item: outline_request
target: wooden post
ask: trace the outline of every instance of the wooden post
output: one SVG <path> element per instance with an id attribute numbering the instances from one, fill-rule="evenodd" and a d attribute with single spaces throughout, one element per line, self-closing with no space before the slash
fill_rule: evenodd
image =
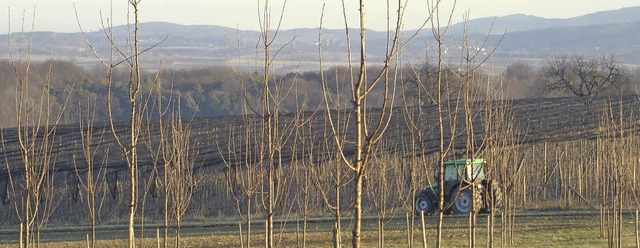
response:
<path id="1" fill-rule="evenodd" d="M 21 222 L 20 227 L 19 234 L 20 248 L 24 248 L 23 239 L 23 225 Z"/>
<path id="2" fill-rule="evenodd" d="M 543 143 L 544 147 L 543 152 L 543 160 L 544 178 L 549 178 L 550 176 L 551 175 L 547 175 L 547 162 L 548 164 L 547 155 L 547 150 L 546 135 L 545 137 L 545 142 Z M 546 192 L 547 187 L 546 182 L 543 186 L 542 191 L 542 199 L 545 200 L 546 200 Z M 547 180 L 548 182 L 548 179 Z"/>
<path id="3" fill-rule="evenodd" d="M 490 219 L 491 214 L 488 214 L 487 217 L 487 224 L 486 231 L 487 229 L 486 238 L 486 243 L 485 247 L 490 247 L 491 241 L 490 235 L 492 228 L 491 230 Z"/>
<path id="4" fill-rule="evenodd" d="M 382 226 L 382 222 L 381 218 L 378 218 L 378 247 L 381 248 L 383 247 L 382 238 L 383 233 Z"/>
<path id="5" fill-rule="evenodd" d="M 604 212 L 604 203 L 601 203 L 600 206 L 600 238 L 604 239 L 605 238 L 604 227 L 604 219 L 605 221 Z"/>
<path id="6" fill-rule="evenodd" d="M 522 197 L 522 206 L 523 210 L 527 211 L 527 198 L 526 200 L 527 193 L 526 176 L 526 172 L 522 177 L 523 181 L 522 186 L 523 186 Z"/>
<path id="7" fill-rule="evenodd" d="M 238 222 L 239 232 L 240 247 L 244 247 L 243 240 L 242 224 L 241 222 Z"/>
<path id="8" fill-rule="evenodd" d="M 426 237 L 426 231 L 424 217 L 424 211 L 421 211 L 421 216 L 422 234 L 423 248 L 427 248 Z"/>
<path id="9" fill-rule="evenodd" d="M 407 244 L 409 248 L 412 248 L 412 242 L 410 232 L 410 228 L 411 230 L 409 218 L 409 213 L 406 213 L 406 217 L 407 231 Z"/>
<path id="10" fill-rule="evenodd" d="M 636 243 L 636 247 L 640 247 L 639 227 L 639 211 L 637 208 L 635 211 L 635 231 Z"/>

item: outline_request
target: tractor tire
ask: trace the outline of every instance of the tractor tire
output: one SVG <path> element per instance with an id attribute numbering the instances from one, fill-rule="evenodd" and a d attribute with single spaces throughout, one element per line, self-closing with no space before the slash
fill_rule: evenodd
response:
<path id="1" fill-rule="evenodd" d="M 431 214 L 435 209 L 434 198 L 435 200 L 433 192 L 429 191 L 422 191 L 416 196 L 415 203 L 415 214 L 419 217 L 423 211 L 425 216 Z"/>
<path id="2" fill-rule="evenodd" d="M 475 213 L 479 213 L 481 210 L 483 206 L 483 197 L 481 191 L 478 189 L 477 188 L 474 192 L 474 206 L 473 211 L 475 211 Z"/>
<path id="3" fill-rule="evenodd" d="M 466 214 L 472 211 L 476 197 L 472 194 L 472 190 L 470 188 L 466 188 L 466 189 L 461 190 L 455 199 L 451 207 L 452 211 L 456 214 Z"/>
<path id="4" fill-rule="evenodd" d="M 501 210 L 503 206 L 503 194 L 502 189 L 500 185 L 497 181 L 492 180 L 490 190 L 489 188 L 490 192 L 489 197 L 490 195 L 489 203 L 493 204 L 493 206 L 489 205 L 490 212 L 492 208 L 493 209 L 497 212 L 501 211 Z"/>
<path id="5" fill-rule="evenodd" d="M 486 196 L 485 201 L 482 208 L 481 213 L 488 213 L 492 211 L 496 211 L 497 212 L 501 211 L 503 204 L 503 195 L 502 190 L 499 183 L 494 180 L 490 180 L 492 181 L 487 182 L 485 196 Z"/>

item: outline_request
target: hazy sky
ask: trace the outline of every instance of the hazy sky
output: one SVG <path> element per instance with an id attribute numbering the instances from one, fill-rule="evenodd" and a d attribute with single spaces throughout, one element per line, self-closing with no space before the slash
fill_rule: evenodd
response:
<path id="1" fill-rule="evenodd" d="M 75 32 L 79 31 L 74 10 L 74 2 L 78 12 L 79 18 L 85 31 L 100 29 L 100 12 L 105 17 L 109 15 L 111 2 L 113 2 L 113 18 L 116 25 L 126 24 L 127 0 L 48 0 L 0 0 L 0 11 L 5 13 L 0 15 L 0 33 L 7 33 L 9 26 L 9 15 L 11 16 L 11 32 L 20 31 L 23 15 L 27 24 L 26 31 L 31 30 L 31 22 L 37 31 Z M 264 4 L 262 0 L 142 0 L 140 14 L 142 22 L 163 21 L 184 24 L 209 24 L 255 30 L 259 28 L 258 19 L 258 2 Z M 640 0 L 458 0 L 454 14 L 455 22 L 462 20 L 462 15 L 468 11 L 471 18 L 490 16 L 501 16 L 520 13 L 550 18 L 563 18 L 577 16 L 603 10 L 609 10 L 640 5 Z M 322 6 L 325 5 L 324 26 L 332 28 L 344 28 L 341 0 L 288 0 L 283 21 L 283 28 L 315 27 L 319 25 Z M 369 0 L 365 6 L 368 28 L 380 30 L 386 29 L 386 0 Z M 418 27 L 426 15 L 426 0 L 408 0 L 408 7 L 404 27 L 410 29 Z M 357 25 L 357 0 L 345 0 L 350 25 Z M 273 16 L 280 15 L 283 0 L 271 0 Z M 442 0 L 445 5 L 440 12 L 447 13 L 450 9 L 452 0 Z M 35 21 L 31 20 L 35 8 Z"/>

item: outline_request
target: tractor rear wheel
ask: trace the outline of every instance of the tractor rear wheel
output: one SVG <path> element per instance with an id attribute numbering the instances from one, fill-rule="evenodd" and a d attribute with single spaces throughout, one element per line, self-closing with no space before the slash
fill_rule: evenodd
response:
<path id="1" fill-rule="evenodd" d="M 499 183 L 495 179 L 482 184 L 486 185 L 485 186 L 485 191 L 484 193 L 485 197 L 483 207 L 482 205 L 481 213 L 488 213 L 492 211 L 498 212 L 502 209 L 503 203 L 503 193 Z"/>
<path id="2" fill-rule="evenodd" d="M 493 205 L 489 205 L 490 212 L 492 210 L 493 210 L 497 212 L 501 210 L 503 206 L 503 193 L 499 183 L 497 181 L 493 180 L 492 179 L 491 185 L 489 189 L 490 190 L 489 197 L 489 203 Z"/>
<path id="3" fill-rule="evenodd" d="M 465 214 L 470 212 L 473 210 L 473 206 L 475 198 L 472 193 L 472 191 L 469 187 L 465 189 L 461 190 L 457 196 L 454 200 L 452 207 L 453 212 L 456 214 Z"/>

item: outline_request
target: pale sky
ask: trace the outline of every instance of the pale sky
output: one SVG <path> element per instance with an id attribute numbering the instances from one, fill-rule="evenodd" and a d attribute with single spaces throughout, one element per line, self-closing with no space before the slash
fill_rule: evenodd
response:
<path id="1" fill-rule="evenodd" d="M 36 31 L 79 32 L 74 9 L 74 2 L 78 11 L 80 21 L 86 32 L 101 29 L 100 11 L 106 18 L 110 12 L 110 3 L 113 2 L 113 18 L 116 25 L 127 24 L 127 0 L 0 0 L 0 12 L 0 33 L 7 33 L 10 19 L 12 32 L 20 32 L 23 17 L 26 24 L 25 31 L 30 31 L 32 22 Z M 264 4 L 265 0 L 142 0 L 140 6 L 141 22 L 162 21 L 183 24 L 195 24 L 216 25 L 253 30 L 259 29 L 258 14 L 258 3 Z M 489 16 L 501 16 L 519 13 L 549 18 L 567 18 L 604 10 L 611 10 L 626 7 L 640 6 L 640 0 L 458 0 L 453 22 L 461 22 L 463 14 L 468 11 L 471 19 Z M 319 27 L 322 6 L 325 5 L 324 26 L 328 28 L 344 28 L 341 0 L 288 0 L 283 21 L 282 28 Z M 386 30 L 386 0 L 368 0 L 365 6 L 368 28 L 378 30 Z M 427 0 L 408 0 L 404 29 L 416 28 L 425 20 Z M 357 0 L 345 0 L 349 23 L 352 27 L 357 25 Z M 273 17 L 280 14 L 283 0 L 270 0 Z M 450 11 L 452 0 L 443 0 L 444 5 L 441 12 L 446 14 Z M 399 1 L 391 0 L 392 5 Z M 35 21 L 32 19 L 35 8 Z"/>

